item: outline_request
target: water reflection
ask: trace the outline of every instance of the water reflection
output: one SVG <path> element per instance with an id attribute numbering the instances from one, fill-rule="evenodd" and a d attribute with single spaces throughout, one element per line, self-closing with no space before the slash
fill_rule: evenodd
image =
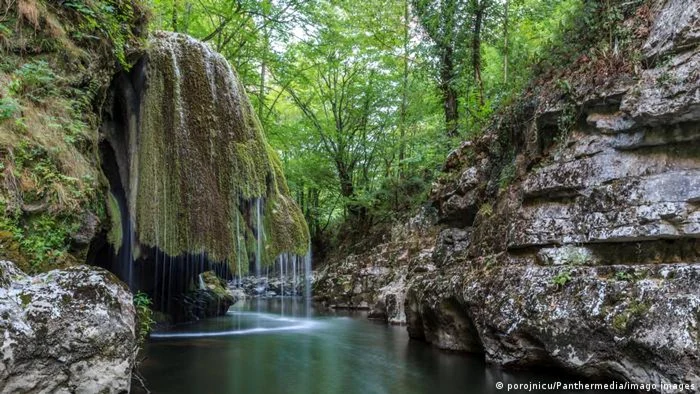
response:
<path id="1" fill-rule="evenodd" d="M 420 342 L 409 341 L 405 327 L 392 327 L 366 320 L 362 314 L 349 312 L 309 313 L 302 299 L 289 298 L 255 299 L 235 305 L 226 316 L 199 322 L 156 334 L 146 348 L 142 371 L 153 393 L 283 393 L 287 394 L 378 393 L 498 393 L 495 382 L 553 382 L 557 377 L 532 374 L 510 374 L 485 365 L 481 357 L 442 352 Z"/>

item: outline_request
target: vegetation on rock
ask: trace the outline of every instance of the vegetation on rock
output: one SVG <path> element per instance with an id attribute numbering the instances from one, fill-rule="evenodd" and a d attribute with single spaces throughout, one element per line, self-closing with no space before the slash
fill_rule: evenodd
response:
<path id="1" fill-rule="evenodd" d="M 107 0 L 54 2 L 23 0 L 0 2 L 0 48 L 3 54 L 0 64 L 0 189 L 0 257 L 12 259 L 28 272 L 36 272 L 85 261 L 89 239 L 78 239 L 80 230 L 95 231 L 89 228 L 94 217 L 106 225 L 104 190 L 96 152 L 98 117 L 93 110 L 112 74 L 119 68 L 129 66 L 130 57 L 141 45 L 141 36 L 146 14 L 143 4 L 129 1 Z"/>

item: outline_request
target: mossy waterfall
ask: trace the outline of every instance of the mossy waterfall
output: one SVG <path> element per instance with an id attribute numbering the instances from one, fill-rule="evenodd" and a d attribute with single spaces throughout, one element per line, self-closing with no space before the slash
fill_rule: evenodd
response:
<path id="1" fill-rule="evenodd" d="M 110 253 L 111 269 L 134 289 L 141 289 L 151 294 L 157 309 L 170 310 L 172 299 L 198 283 L 198 273 L 213 269 L 223 278 L 239 277 L 251 273 L 261 275 L 263 267 L 274 266 L 281 274 L 285 266 L 296 266 L 297 256 L 306 256 L 309 243 L 308 230 L 301 211 L 290 196 L 278 157 L 267 143 L 260 124 L 237 76 L 225 59 L 205 44 L 185 35 L 170 33 L 155 33 L 150 40 L 147 53 L 132 70 L 119 74 L 112 83 L 103 122 L 101 148 L 103 170 L 110 183 L 108 211 L 112 225 L 101 252 L 102 260 Z"/>

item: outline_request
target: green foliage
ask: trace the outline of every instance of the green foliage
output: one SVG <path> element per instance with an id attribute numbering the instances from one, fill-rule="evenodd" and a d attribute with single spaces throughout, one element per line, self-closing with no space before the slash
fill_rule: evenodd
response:
<path id="1" fill-rule="evenodd" d="M 612 323 L 615 329 L 620 332 L 626 332 L 631 329 L 636 321 L 646 315 L 650 309 L 650 305 L 646 302 L 634 300 L 620 313 L 614 316 Z"/>
<path id="2" fill-rule="evenodd" d="M 0 122 L 5 120 L 15 118 L 17 114 L 21 111 L 21 107 L 19 103 L 15 98 L 11 97 L 4 97 L 0 99 Z"/>
<path id="3" fill-rule="evenodd" d="M 552 283 L 556 285 L 559 288 L 563 288 L 566 284 L 572 280 L 571 271 L 568 269 L 566 269 L 561 271 L 556 275 L 552 278 Z"/>
<path id="4" fill-rule="evenodd" d="M 626 272 L 622 271 L 619 271 L 615 273 L 615 279 L 619 281 L 632 281 L 634 278 L 634 276 Z"/>
<path id="5" fill-rule="evenodd" d="M 58 78 L 49 66 L 47 62 L 39 60 L 23 64 L 22 66 L 13 73 L 13 79 L 9 86 L 9 90 L 11 94 L 21 97 L 25 97 L 35 102 L 39 102 L 43 99 L 47 97 L 55 94 L 56 90 L 55 80 Z"/>
<path id="6" fill-rule="evenodd" d="M 141 38 L 134 33 L 139 29 L 138 23 L 144 12 L 139 2 L 116 0 L 95 0 L 91 1 L 75 0 L 69 0 L 62 3 L 62 6 L 75 11 L 81 18 L 78 28 L 71 32 L 76 40 L 85 40 L 99 42 L 100 37 L 105 37 L 109 43 L 109 47 L 121 66 L 127 70 L 131 67 L 128 57 L 129 47 L 141 42 Z"/>
<path id="7" fill-rule="evenodd" d="M 136 325 L 137 332 L 136 335 L 138 344 L 142 345 L 150 333 L 155 323 L 153 316 L 153 312 L 151 308 L 152 302 L 148 295 L 140 291 L 138 291 L 133 297 L 133 302 L 136 312 L 137 327 Z"/>
<path id="8" fill-rule="evenodd" d="M 71 216 L 57 216 L 46 213 L 37 214 L 25 220 L 16 212 L 8 211 L 5 204 L 0 203 L 0 211 L 5 212 L 0 218 L 0 233 L 9 235 L 12 240 L 4 240 L 10 245 L 10 249 L 19 248 L 13 252 L 18 252 L 27 261 L 17 261 L 23 269 L 30 273 L 43 272 L 66 261 L 66 254 L 70 246 L 70 235 L 78 229 L 79 225 Z M 0 255 L 9 258 L 20 258 L 20 256 L 7 254 L 13 250 L 0 251 Z"/>
<path id="9" fill-rule="evenodd" d="M 492 216 L 494 212 L 493 207 L 490 203 L 486 202 L 488 203 L 483 203 L 480 207 L 478 213 L 482 216 L 487 217 L 487 218 Z"/>
<path id="10" fill-rule="evenodd" d="M 641 272 L 635 272 L 617 271 L 614 276 L 614 280 L 620 281 L 633 282 L 637 280 L 644 279 L 645 275 L 645 273 Z"/>

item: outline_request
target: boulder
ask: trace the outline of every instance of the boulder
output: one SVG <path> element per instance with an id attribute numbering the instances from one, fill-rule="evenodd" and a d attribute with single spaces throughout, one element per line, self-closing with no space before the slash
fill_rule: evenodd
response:
<path id="1" fill-rule="evenodd" d="M 199 283 L 197 288 L 183 295 L 180 310 L 174 316 L 175 321 L 193 321 L 205 318 L 224 315 L 228 310 L 237 300 L 228 288 L 227 283 L 216 275 L 213 271 L 207 271 L 198 275 Z"/>
<path id="2" fill-rule="evenodd" d="M 0 327 L 3 333 L 0 339 L 0 393 L 40 392 L 45 393 L 121 393 L 129 391 L 137 344 L 134 331 L 135 313 L 130 290 L 112 274 L 102 269 L 85 266 L 72 267 L 64 270 L 55 270 L 32 277 L 25 274 L 9 261 L 0 261 Z"/>

